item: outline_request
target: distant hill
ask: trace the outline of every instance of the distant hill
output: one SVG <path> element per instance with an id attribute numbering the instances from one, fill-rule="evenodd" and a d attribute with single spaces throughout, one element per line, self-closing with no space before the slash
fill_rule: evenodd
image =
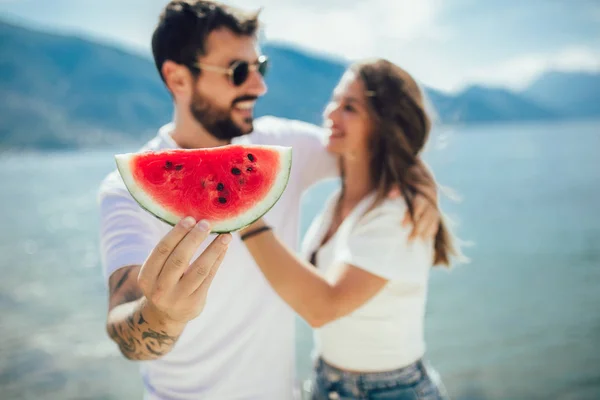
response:
<path id="1" fill-rule="evenodd" d="M 557 113 L 518 94 L 505 89 L 476 86 L 472 86 L 454 96 L 448 97 L 446 102 L 437 104 L 439 111 L 446 121 L 484 122 L 508 121 L 539 120 L 554 119 L 560 117 Z"/>
<path id="2" fill-rule="evenodd" d="M 561 114 L 571 117 L 596 117 L 600 116 L 600 73 L 584 72 L 566 72 L 552 71 L 543 75 L 531 84 L 527 89 L 522 92 L 522 95 Z"/>
<path id="3" fill-rule="evenodd" d="M 137 139 L 169 118 L 171 108 L 169 98 L 149 59 L 133 55 L 118 49 L 89 42 L 78 38 L 37 32 L 3 23 L 0 26 L 0 91 L 5 105 L 0 112 L 3 123 L 0 129 L 1 143 L 21 147 L 87 147 Z"/>
<path id="4" fill-rule="evenodd" d="M 125 143 L 140 143 L 153 135 L 158 126 L 170 120 L 172 112 L 171 100 L 158 75 L 150 58 L 133 54 L 121 49 L 71 36 L 37 31 L 0 21 L 0 94 L 4 100 L 0 112 L 0 148 L 25 148 L 58 149 L 109 146 Z M 534 120 L 600 115 L 597 99 L 592 105 L 587 104 L 598 95 L 598 76 L 560 75 L 543 77 L 522 93 L 476 86 L 454 95 L 426 88 L 442 122 L 456 123 Z M 267 44 L 262 50 L 271 57 L 272 67 L 266 79 L 270 92 L 257 103 L 257 116 L 268 114 L 320 123 L 322 110 L 345 67 L 343 63 L 286 46 Z"/>

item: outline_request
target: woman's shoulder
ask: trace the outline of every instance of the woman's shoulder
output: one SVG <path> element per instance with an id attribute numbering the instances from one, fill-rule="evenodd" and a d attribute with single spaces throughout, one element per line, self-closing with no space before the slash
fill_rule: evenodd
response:
<path id="1" fill-rule="evenodd" d="M 407 205 L 406 200 L 401 196 L 393 198 L 384 198 L 378 206 L 381 208 L 382 212 L 394 214 L 403 214 L 407 209 Z"/>
<path id="2" fill-rule="evenodd" d="M 369 208 L 350 228 L 347 236 L 340 237 L 339 257 L 344 263 L 356 266 L 391 280 L 411 281 L 421 284 L 425 276 L 424 271 L 431 266 L 432 254 L 432 242 L 419 240 L 409 241 L 409 235 L 412 227 L 403 223 L 407 207 L 406 202 L 401 198 L 394 198 L 384 200 Z"/>
<path id="3" fill-rule="evenodd" d="M 381 223 L 387 223 L 385 224 L 395 223 L 399 218 L 401 222 L 407 210 L 407 205 L 405 200 L 401 197 L 394 198 L 386 198 L 376 203 L 374 198 L 372 204 L 361 217 L 358 222 L 358 225 Z"/>

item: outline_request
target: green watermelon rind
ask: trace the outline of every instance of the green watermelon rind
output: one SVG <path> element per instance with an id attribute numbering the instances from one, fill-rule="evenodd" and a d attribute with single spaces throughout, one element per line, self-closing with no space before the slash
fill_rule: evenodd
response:
<path id="1" fill-rule="evenodd" d="M 277 151 L 280 153 L 281 168 L 276 177 L 275 182 L 268 193 L 264 196 L 263 200 L 236 218 L 231 219 L 219 222 L 212 226 L 211 233 L 219 234 L 235 232 L 250 225 L 265 215 L 280 199 L 288 184 L 291 171 L 292 161 L 292 147 L 259 145 L 254 145 L 251 147 L 259 147 Z M 175 226 L 180 219 L 180 217 L 173 214 L 154 202 L 136 183 L 129 167 L 130 160 L 140 153 L 115 154 L 115 159 L 118 171 L 127 189 L 133 198 L 140 206 L 140 207 L 168 225 Z"/>

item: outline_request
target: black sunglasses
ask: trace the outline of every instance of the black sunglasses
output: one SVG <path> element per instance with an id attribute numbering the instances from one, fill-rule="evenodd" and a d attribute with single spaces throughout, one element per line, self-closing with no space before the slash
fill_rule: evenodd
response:
<path id="1" fill-rule="evenodd" d="M 228 75 L 230 80 L 234 86 L 241 86 L 248 78 L 251 71 L 258 71 L 264 77 L 268 68 L 268 58 L 263 55 L 259 57 L 257 62 L 251 64 L 246 61 L 240 60 L 233 62 L 229 68 L 208 65 L 200 63 L 195 63 L 194 66 L 199 69 L 210 71 L 220 72 Z"/>

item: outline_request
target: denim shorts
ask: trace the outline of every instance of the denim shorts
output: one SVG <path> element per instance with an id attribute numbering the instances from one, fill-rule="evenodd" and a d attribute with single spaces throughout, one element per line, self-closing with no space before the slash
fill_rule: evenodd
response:
<path id="1" fill-rule="evenodd" d="M 408 366 L 398 369 L 384 372 L 366 373 L 350 372 L 341 370 L 327 363 L 319 358 L 316 363 L 311 391 L 311 400 L 443 400 L 447 400 L 448 398 L 442 385 L 437 379 L 432 379 L 430 369 L 426 367 L 423 361 L 419 360 Z"/>

